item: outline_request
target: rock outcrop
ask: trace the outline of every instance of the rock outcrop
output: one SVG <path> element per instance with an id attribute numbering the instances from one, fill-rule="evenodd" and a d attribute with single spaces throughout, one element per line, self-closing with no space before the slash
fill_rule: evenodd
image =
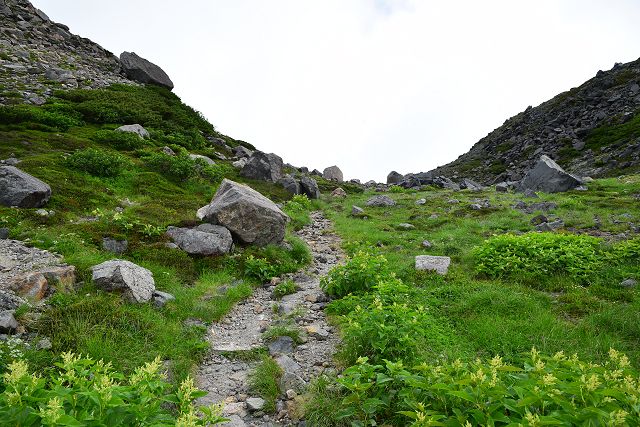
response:
<path id="1" fill-rule="evenodd" d="M 250 156 L 248 161 L 240 171 L 240 175 L 247 178 L 272 182 L 276 182 L 283 177 L 282 168 L 283 170 L 283 160 L 278 156 L 271 153 L 265 153 L 258 151 L 256 151 Z"/>
<path id="2" fill-rule="evenodd" d="M 145 139 L 150 137 L 149 133 L 142 125 L 138 124 L 132 124 L 130 125 L 125 125 L 118 127 L 118 128 L 114 130 L 120 132 L 132 133 L 137 134 L 141 139 Z"/>
<path id="3" fill-rule="evenodd" d="M 44 206 L 48 201 L 51 195 L 51 189 L 49 185 L 34 177 L 13 166 L 0 166 L 0 204 L 6 206 L 14 206 L 22 208 L 36 208 Z"/>
<path id="4" fill-rule="evenodd" d="M 301 193 L 306 195 L 310 199 L 318 199 L 321 194 L 316 180 L 308 176 L 301 177 L 299 182 L 301 189 Z"/>
<path id="5" fill-rule="evenodd" d="M 387 184 L 398 184 L 403 181 L 404 177 L 405 176 L 395 171 L 393 171 L 388 174 L 387 179 Z"/>
<path id="6" fill-rule="evenodd" d="M 288 216 L 281 211 L 276 204 L 248 186 L 224 179 L 213 198 L 210 204 L 199 209 L 197 213 L 198 218 L 206 222 L 226 227 L 232 234 L 236 241 L 243 244 L 251 244 L 262 246 L 269 244 L 277 244 L 283 242 Z"/>
<path id="7" fill-rule="evenodd" d="M 127 300 L 134 303 L 143 303 L 151 300 L 155 290 L 155 283 L 152 272 L 129 261 L 116 259 L 102 263 L 92 267 L 92 280 L 98 287 L 106 291 L 120 293 Z"/>
<path id="8" fill-rule="evenodd" d="M 328 180 L 333 181 L 340 183 L 342 183 L 344 179 L 343 174 L 339 167 L 335 166 L 332 166 L 325 168 L 322 174 L 323 178 Z"/>
<path id="9" fill-rule="evenodd" d="M 549 193 L 562 192 L 579 187 L 582 183 L 580 179 L 564 171 L 558 164 L 548 157 L 543 155 L 539 160 L 535 167 L 528 172 L 519 184 L 520 191 L 528 190 L 537 191 L 541 191 Z"/>
<path id="10" fill-rule="evenodd" d="M 135 81 L 146 84 L 153 84 L 161 86 L 171 90 L 174 88 L 174 84 L 166 73 L 158 66 L 132 52 L 123 52 L 120 56 L 120 62 L 123 70 L 127 77 Z"/>

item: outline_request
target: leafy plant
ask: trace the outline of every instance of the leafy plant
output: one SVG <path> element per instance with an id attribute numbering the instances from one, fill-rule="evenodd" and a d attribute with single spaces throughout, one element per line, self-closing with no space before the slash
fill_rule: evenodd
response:
<path id="1" fill-rule="evenodd" d="M 335 297 L 342 297 L 352 293 L 360 293 L 369 291 L 380 282 L 394 277 L 388 267 L 386 258 L 380 255 L 376 256 L 368 252 L 363 251 L 359 251 L 344 263 L 346 264 L 336 266 L 322 279 L 321 284 L 322 289 L 328 294 Z"/>
<path id="2" fill-rule="evenodd" d="M 177 181 L 184 181 L 198 177 L 206 179 L 214 183 L 220 182 L 228 172 L 228 167 L 225 165 L 208 165 L 201 159 L 192 159 L 186 155 L 171 156 L 163 153 L 149 153 L 142 158 L 149 168 L 166 176 Z"/>
<path id="3" fill-rule="evenodd" d="M 278 299 L 282 298 L 283 296 L 295 293 L 297 289 L 295 284 L 292 280 L 288 279 L 283 282 L 276 285 L 273 291 L 273 295 Z"/>
<path id="4" fill-rule="evenodd" d="M 253 255 L 249 255 L 245 260 L 245 275 L 257 279 L 262 282 L 266 282 L 276 275 L 276 271 L 273 265 L 268 262 L 265 258 L 255 258 Z"/>
<path id="5" fill-rule="evenodd" d="M 274 360 L 270 356 L 265 356 L 250 377 L 250 389 L 259 395 L 265 400 L 265 404 L 263 410 L 268 413 L 275 412 L 276 408 L 275 402 L 280 393 L 278 382 L 283 373 L 282 370 Z"/>
<path id="6" fill-rule="evenodd" d="M 65 114 L 64 112 L 53 109 L 49 110 L 47 106 L 40 107 L 23 105 L 17 105 L 15 106 L 0 106 L 0 123 L 7 124 L 36 124 L 43 125 L 54 130 L 65 131 L 71 127 L 81 125 L 80 120 L 72 114 Z"/>
<path id="7" fill-rule="evenodd" d="M 108 151 L 90 148 L 77 151 L 68 157 L 66 161 L 69 167 L 86 172 L 92 175 L 100 177 L 113 177 L 118 175 L 131 163 L 128 159 L 120 154 Z"/>
<path id="8" fill-rule="evenodd" d="M 135 133 L 129 132 L 123 132 L 112 130 L 98 130 L 91 138 L 96 142 L 104 144 L 119 150 L 136 150 L 148 144 L 148 141 L 141 138 Z"/>

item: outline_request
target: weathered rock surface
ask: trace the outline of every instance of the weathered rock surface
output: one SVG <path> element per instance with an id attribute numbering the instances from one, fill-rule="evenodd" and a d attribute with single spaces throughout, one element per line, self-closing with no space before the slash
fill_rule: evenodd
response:
<path id="1" fill-rule="evenodd" d="M 283 175 L 283 162 L 281 158 L 275 154 L 271 153 L 265 153 L 258 151 L 256 151 L 250 156 L 248 161 L 240 171 L 240 175 L 247 178 L 273 182 L 277 182 Z"/>
<path id="2" fill-rule="evenodd" d="M 141 83 L 158 85 L 166 88 L 172 90 L 174 85 L 168 75 L 158 66 L 132 52 L 123 52 L 120 56 L 120 62 L 123 70 L 128 78 Z"/>
<path id="3" fill-rule="evenodd" d="M 338 183 L 342 183 L 344 179 L 343 174 L 339 167 L 335 166 L 331 166 L 326 168 L 325 168 L 322 175 L 325 179 L 338 182 Z"/>
<path id="4" fill-rule="evenodd" d="M 189 154 L 189 158 L 194 161 L 199 160 L 203 161 L 203 162 L 209 166 L 213 166 L 216 164 L 214 160 L 208 157 L 203 155 L 193 154 Z"/>
<path id="5" fill-rule="evenodd" d="M 238 242 L 245 244 L 253 244 L 261 246 L 273 243 L 277 244 L 283 241 L 288 217 L 271 201 L 258 192 L 245 185 L 224 179 L 210 204 L 199 209 L 197 215 L 199 219 L 209 223 L 221 225 L 227 228 Z"/>
<path id="6" fill-rule="evenodd" d="M 331 194 L 331 197 L 338 198 L 346 198 L 347 196 L 347 194 L 345 190 L 340 187 L 334 189 Z"/>
<path id="7" fill-rule="evenodd" d="M 308 176 L 301 177 L 299 182 L 301 190 L 301 193 L 306 195 L 310 199 L 319 199 L 321 193 L 318 186 L 316 180 Z"/>
<path id="8" fill-rule="evenodd" d="M 133 133 L 137 135 L 142 139 L 145 139 L 150 137 L 149 133 L 144 127 L 139 124 L 132 124 L 130 125 L 123 125 L 114 130 L 118 132 Z"/>
<path id="9" fill-rule="evenodd" d="M 446 275 L 448 271 L 451 261 L 450 257 L 442 256 L 420 255 L 415 257 L 415 266 L 416 270 L 423 271 L 434 271 L 441 275 Z"/>
<path id="10" fill-rule="evenodd" d="M 377 207 L 388 207 L 395 206 L 397 203 L 392 199 L 388 196 L 384 195 L 377 195 L 370 198 L 366 201 L 366 205 L 368 206 Z"/>
<path id="11" fill-rule="evenodd" d="M 102 263 L 92 267 L 92 280 L 98 287 L 106 291 L 121 293 L 124 298 L 131 302 L 138 303 L 148 302 L 153 296 L 155 289 L 155 283 L 152 272 L 129 261 L 116 259 Z"/>
<path id="12" fill-rule="evenodd" d="M 222 226 L 210 224 L 202 224 L 192 229 L 188 228 L 169 227 L 166 234 L 177 244 L 179 248 L 192 255 L 201 255 L 205 256 L 218 255 L 229 253 L 232 247 L 233 243 L 232 235 L 228 229 Z"/>
<path id="13" fill-rule="evenodd" d="M 519 185 L 521 191 L 527 190 L 542 191 L 549 193 L 562 192 L 579 187 L 582 183 L 578 178 L 566 172 L 555 162 L 547 156 L 543 155 L 534 168 L 529 171 L 522 180 Z"/>
<path id="14" fill-rule="evenodd" d="M 301 186 L 299 182 L 294 178 L 290 176 L 286 176 L 278 180 L 278 184 L 280 185 L 292 195 L 296 195 L 301 194 Z"/>
<path id="15" fill-rule="evenodd" d="M 393 171 L 388 174 L 387 179 L 387 184 L 398 184 L 403 181 L 404 177 L 405 176 L 395 171 Z"/>
<path id="16" fill-rule="evenodd" d="M 0 314 L 0 333 L 9 334 L 15 332 L 19 325 L 11 311 L 2 311 Z"/>
<path id="17" fill-rule="evenodd" d="M 48 201 L 51 195 L 51 189 L 49 185 L 34 177 L 13 166 L 0 166 L 0 204 L 6 206 L 14 206 L 22 208 L 35 208 L 44 206 Z"/>

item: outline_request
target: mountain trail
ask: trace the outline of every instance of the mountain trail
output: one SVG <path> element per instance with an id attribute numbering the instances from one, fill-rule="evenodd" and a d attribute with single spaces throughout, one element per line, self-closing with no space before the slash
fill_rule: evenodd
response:
<path id="1" fill-rule="evenodd" d="M 312 223 L 296 233 L 310 248 L 313 260 L 310 266 L 298 272 L 284 276 L 261 288 L 255 290 L 252 296 L 241 302 L 223 319 L 211 327 L 208 338 L 212 349 L 200 368 L 197 377 L 199 387 L 209 394 L 200 400 L 200 404 L 223 403 L 225 416 L 231 420 L 223 426 L 276 426 L 297 425 L 297 396 L 311 380 L 326 371 L 334 369 L 333 357 L 339 338 L 336 330 L 328 324 L 323 310 L 328 299 L 320 287 L 320 279 L 345 258 L 340 246 L 340 238 L 331 232 L 332 223 L 319 212 L 312 212 Z M 260 409 L 261 401 L 250 389 L 250 376 L 260 362 L 260 352 L 269 354 L 284 371 L 280 383 L 280 396 L 276 403 L 275 414 L 267 414 Z M 267 341 L 262 335 L 273 327 L 299 330 L 302 342 L 297 345 L 287 336 Z M 296 284 L 297 291 L 278 300 L 273 294 L 274 285 L 281 280 L 291 280 Z"/>

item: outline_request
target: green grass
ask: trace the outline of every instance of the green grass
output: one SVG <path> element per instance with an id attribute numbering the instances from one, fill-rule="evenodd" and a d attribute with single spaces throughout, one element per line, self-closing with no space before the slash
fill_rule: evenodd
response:
<path id="1" fill-rule="evenodd" d="M 250 377 L 250 390 L 260 396 L 265 400 L 264 412 L 269 413 L 275 412 L 276 408 L 275 403 L 280 393 L 279 384 L 279 380 L 282 375 L 282 370 L 278 365 L 271 357 L 265 356 L 257 366 L 255 370 Z"/>

